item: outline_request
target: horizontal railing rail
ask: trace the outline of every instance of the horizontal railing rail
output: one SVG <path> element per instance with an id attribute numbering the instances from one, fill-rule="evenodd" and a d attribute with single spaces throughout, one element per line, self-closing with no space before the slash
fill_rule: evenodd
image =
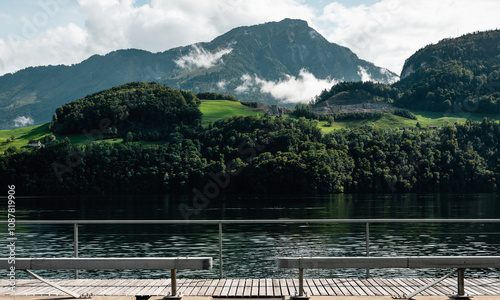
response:
<path id="1" fill-rule="evenodd" d="M 241 220 L 234 220 L 16 220 L 16 224 L 282 224 L 305 223 L 500 223 L 500 219 L 263 219 Z M 9 221 L 0 221 L 0 224 L 7 224 Z"/>
<path id="2" fill-rule="evenodd" d="M 366 256 L 370 257 L 370 224 L 395 223 L 490 223 L 496 223 L 500 224 L 500 219 L 392 219 L 378 219 L 369 218 L 365 219 L 275 219 L 227 220 L 20 220 L 16 220 L 16 224 L 33 225 L 74 225 L 74 257 L 78 257 L 78 233 L 79 225 L 123 224 L 131 224 L 135 225 L 144 224 L 185 225 L 194 225 L 198 224 L 207 225 L 218 225 L 219 259 L 219 278 L 223 279 L 223 245 L 222 241 L 223 229 L 223 225 L 254 224 L 345 224 L 349 223 L 354 224 L 365 224 L 366 252 Z M 8 221 L 1 220 L 0 224 L 8 224 Z M 369 269 L 366 269 L 366 276 L 370 277 Z M 75 278 L 78 278 L 78 271 L 75 269 Z"/>

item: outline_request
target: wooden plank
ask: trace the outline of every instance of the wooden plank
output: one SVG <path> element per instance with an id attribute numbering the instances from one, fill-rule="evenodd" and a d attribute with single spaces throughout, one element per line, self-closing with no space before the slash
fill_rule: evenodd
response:
<path id="1" fill-rule="evenodd" d="M 324 284 L 328 284 L 333 292 L 332 291 L 332 296 L 344 296 L 344 294 L 340 288 L 337 285 L 333 279 L 321 279 L 323 282 L 327 282 Z"/>
<path id="2" fill-rule="evenodd" d="M 279 279 L 272 279 L 272 283 L 273 295 L 276 297 L 281 297 L 282 295 L 280 284 L 280 283 Z"/>
<path id="3" fill-rule="evenodd" d="M 470 281 L 471 280 L 465 279 L 464 282 L 465 289 L 465 293 L 471 295 L 481 295 L 482 293 L 477 287 L 477 286 Z M 458 292 L 458 287 L 456 289 Z"/>
<path id="4" fill-rule="evenodd" d="M 212 280 L 209 285 L 204 295 L 207 296 L 211 296 L 215 294 L 216 287 L 218 286 L 220 280 Z"/>
<path id="5" fill-rule="evenodd" d="M 286 279 L 277 279 L 279 284 L 280 295 L 283 296 L 290 296 L 290 295 L 287 284 Z"/>
<path id="6" fill-rule="evenodd" d="M 69 280 L 62 283 L 61 282 L 62 285 L 79 294 L 93 293 L 91 294 L 96 295 L 97 295 L 99 291 L 103 289 L 102 285 L 102 280 L 95 279 L 97 280 L 73 280 L 69 281 Z"/>
<path id="7" fill-rule="evenodd" d="M 137 294 L 140 290 L 144 289 L 145 285 L 146 287 L 148 283 L 148 280 L 146 279 L 142 279 L 138 281 L 135 286 L 131 287 L 129 291 L 128 290 L 127 295 L 131 295 L 133 296 L 137 295 Z"/>
<path id="8" fill-rule="evenodd" d="M 349 291 L 353 295 L 357 295 L 364 296 L 365 294 L 363 290 L 359 288 L 359 286 L 351 279 L 340 279 L 340 280 Z"/>
<path id="9" fill-rule="evenodd" d="M 315 284 L 317 289 L 318 289 L 319 293 L 319 295 L 323 296 L 327 296 L 331 294 L 329 293 L 321 280 L 317 279 L 313 279 L 313 283 Z M 326 286 L 330 289 L 329 285 Z"/>
<path id="10" fill-rule="evenodd" d="M 266 283 L 265 279 L 259 279 L 259 286 L 258 293 L 256 296 L 252 290 L 252 294 L 253 292 L 252 296 L 265 297 L 267 296 Z"/>
<path id="11" fill-rule="evenodd" d="M 45 285 L 47 284 L 43 284 L 37 287 L 32 287 L 23 292 L 25 293 L 23 294 L 30 295 L 34 295 L 38 296 L 45 295 L 52 295 L 56 296 L 60 295 L 64 295 L 63 293 L 56 289 L 52 287 Z"/>
<path id="12" fill-rule="evenodd" d="M 372 278 L 369 278 L 364 280 L 366 285 L 369 286 L 372 291 L 374 291 L 375 294 L 381 296 L 389 296 L 392 294 L 384 288 L 384 286 L 380 285 L 380 283 L 376 281 Z"/>
<path id="13" fill-rule="evenodd" d="M 229 292 L 233 279 L 227 279 L 225 283 L 221 293 L 220 294 L 221 297 L 227 297 L 229 293 Z"/>
<path id="14" fill-rule="evenodd" d="M 381 290 L 372 284 L 372 283 L 373 282 L 368 279 L 362 279 L 361 282 L 364 286 L 370 290 L 374 295 L 378 296 L 382 296 L 387 295 L 384 289 Z"/>
<path id="15" fill-rule="evenodd" d="M 236 291 L 236 295 L 239 297 L 240 297 L 244 296 L 244 294 L 246 286 L 246 280 L 244 279 L 239 279 L 238 286 Z"/>
<path id="16" fill-rule="evenodd" d="M 413 287 L 412 285 L 413 291 L 414 291 L 426 285 L 436 281 L 438 279 L 424 279 L 416 278 L 416 279 L 411 280 L 416 282 L 416 283 Z M 433 286 L 419 293 L 419 295 L 426 296 L 431 296 L 442 295 L 442 292 L 441 292 Z"/>
<path id="17" fill-rule="evenodd" d="M 309 292 L 306 293 L 310 296 L 316 296 L 320 295 L 320 293 L 313 281 L 312 279 L 304 279 L 304 290 Z"/>
<path id="18" fill-rule="evenodd" d="M 170 283 L 170 279 L 158 279 L 156 280 L 151 280 L 149 284 L 137 293 L 139 294 L 137 295 L 148 296 L 159 296 L 157 295 L 166 296 L 164 295 L 159 293 Z"/>
<path id="19" fill-rule="evenodd" d="M 204 280 L 196 280 L 196 284 L 194 288 L 191 292 L 190 296 L 200 296 L 200 292 L 201 290 L 205 284 L 206 280 L 202 279 Z"/>
<path id="20" fill-rule="evenodd" d="M 201 284 L 199 288 L 198 292 L 196 296 L 205 296 L 206 293 L 210 285 L 213 280 L 205 280 L 201 281 Z"/>
<path id="21" fill-rule="evenodd" d="M 126 284 L 127 280 L 125 279 L 120 279 L 116 281 L 109 287 L 110 288 L 103 291 L 103 295 L 108 295 L 113 296 L 111 295 L 116 295 L 115 293 L 122 288 Z"/>
<path id="22" fill-rule="evenodd" d="M 252 295 L 253 281 L 252 279 L 246 279 L 245 282 L 245 286 L 243 294 L 244 297 L 250 297 Z"/>
<path id="23" fill-rule="evenodd" d="M 239 282 L 241 280 L 237 279 L 233 279 L 230 287 L 228 293 L 228 297 L 235 297 L 237 293 Z"/>
<path id="24" fill-rule="evenodd" d="M 489 291 L 488 294 L 484 294 L 487 295 L 499 295 L 500 293 L 500 280 L 495 279 L 491 278 L 485 278 L 483 279 L 470 279 L 470 281 L 474 282 L 476 285 L 481 287 Z"/>
<path id="25" fill-rule="evenodd" d="M 383 289 L 386 291 L 387 295 L 394 296 L 404 296 L 404 293 L 397 287 L 392 283 L 392 281 L 380 278 L 373 278 L 373 281 L 377 283 L 381 289 Z"/>
<path id="26" fill-rule="evenodd" d="M 269 297 L 274 297 L 274 292 L 273 283 L 272 279 L 265 279 L 266 291 L 266 296 Z"/>
<path id="27" fill-rule="evenodd" d="M 184 282 L 182 293 L 181 291 L 180 293 L 187 296 L 191 295 L 192 291 L 195 288 L 197 281 L 192 279 L 191 280 L 187 280 L 186 282 Z"/>
<path id="28" fill-rule="evenodd" d="M 226 279 L 220 279 L 217 283 L 215 290 L 212 295 L 216 296 L 220 296 L 222 293 L 224 286 L 226 282 Z"/>
<path id="29" fill-rule="evenodd" d="M 345 296 L 350 296 L 359 295 L 348 282 L 347 283 L 345 279 L 334 279 L 335 282 L 339 288 L 343 292 Z"/>
<path id="30" fill-rule="evenodd" d="M 364 280 L 357 280 L 356 283 L 360 288 L 364 291 L 365 295 L 371 296 L 375 296 L 376 294 L 369 288 L 371 287 L 366 286 Z"/>
<path id="31" fill-rule="evenodd" d="M 286 279 L 287 287 L 290 294 L 292 296 L 298 295 L 298 280 L 290 279 Z M 297 286 L 296 284 L 297 282 Z"/>
<path id="32" fill-rule="evenodd" d="M 193 280 L 191 279 L 177 279 L 177 294 L 185 294 L 186 289 L 189 287 L 189 283 Z"/>
<path id="33" fill-rule="evenodd" d="M 445 295 L 456 294 L 457 290 L 457 280 L 454 278 L 449 278 L 444 280 L 441 282 L 433 287 L 441 292 L 441 295 Z"/>
<path id="34" fill-rule="evenodd" d="M 136 280 L 132 280 L 126 281 L 126 283 L 116 291 L 115 291 L 114 295 L 118 295 L 122 296 L 127 295 L 127 292 L 133 288 L 139 281 L 137 278 Z"/>
<path id="35" fill-rule="evenodd" d="M 414 291 L 415 290 L 414 287 L 408 287 L 407 284 L 400 279 L 399 279 L 396 278 L 391 280 L 396 284 L 397 284 L 398 288 L 402 291 L 403 294 L 408 294 Z"/>

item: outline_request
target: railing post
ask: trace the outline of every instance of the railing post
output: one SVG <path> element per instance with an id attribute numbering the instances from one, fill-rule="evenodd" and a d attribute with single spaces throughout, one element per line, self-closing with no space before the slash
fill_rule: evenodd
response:
<path id="1" fill-rule="evenodd" d="M 369 257 L 370 255 L 370 232 L 369 223 L 367 222 L 365 227 L 366 245 L 366 257 Z M 366 278 L 369 278 L 370 276 L 370 269 L 367 268 L 366 271 Z"/>
<path id="2" fill-rule="evenodd" d="M 77 258 L 78 258 L 78 251 L 79 253 L 78 246 L 78 238 L 79 240 L 78 233 L 78 223 L 74 223 L 74 257 Z M 74 278 L 77 279 L 78 279 L 78 271 L 76 268 L 74 271 Z"/>
<path id="3" fill-rule="evenodd" d="M 219 279 L 222 279 L 223 277 L 223 265 L 222 248 L 222 224 L 220 221 L 219 226 Z"/>

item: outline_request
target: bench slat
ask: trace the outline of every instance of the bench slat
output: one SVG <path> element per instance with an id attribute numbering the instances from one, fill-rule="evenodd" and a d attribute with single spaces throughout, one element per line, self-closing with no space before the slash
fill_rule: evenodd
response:
<path id="1" fill-rule="evenodd" d="M 384 268 L 408 268 L 408 261 L 407 257 L 330 257 L 310 257 L 308 258 L 278 258 L 277 260 L 278 268 L 288 268 L 311 269 L 327 269 L 350 268 L 379 268 L 381 265 Z"/>
<path id="2" fill-rule="evenodd" d="M 140 258 L 120 258 L 109 257 L 105 258 L 16 258 L 15 263 L 16 271 L 25 269 L 32 270 L 49 270 L 72 269 L 86 270 L 99 269 L 112 269 L 116 270 L 135 269 L 176 269 L 180 270 L 185 269 L 195 270 L 210 269 L 212 266 L 212 258 L 206 257 L 173 258 L 169 257 Z M 8 269 L 14 265 L 9 264 L 7 259 L 0 259 L 0 269 Z"/>
<path id="3" fill-rule="evenodd" d="M 500 268 L 500 256 L 445 256 L 447 257 L 439 256 L 427 256 L 425 257 L 409 257 L 408 267 L 413 269 L 420 268 L 466 268 L 470 269 L 479 268 Z"/>
<path id="4" fill-rule="evenodd" d="M 500 256 L 427 256 L 425 257 L 306 257 L 278 258 L 277 261 L 278 268 L 320 269 L 362 268 L 372 269 L 383 268 L 409 268 L 413 269 L 424 268 L 466 268 L 470 269 L 481 268 L 500 268 Z"/>

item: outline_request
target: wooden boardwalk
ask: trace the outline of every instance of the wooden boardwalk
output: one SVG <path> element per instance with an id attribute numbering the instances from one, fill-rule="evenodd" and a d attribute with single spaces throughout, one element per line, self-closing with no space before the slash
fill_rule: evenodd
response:
<path id="1" fill-rule="evenodd" d="M 194 279 L 179 279 L 177 283 L 179 292 L 187 296 L 238 297 L 278 297 L 295 295 L 298 288 L 298 280 L 294 279 L 228 279 L 216 280 L 204 279 L 200 280 Z M 436 279 L 392 279 L 372 278 L 370 279 L 305 279 L 304 288 L 307 294 L 311 296 L 403 296 Z M 111 280 L 95 279 L 80 279 L 78 280 L 53 280 L 53 282 L 80 294 L 90 293 L 96 296 L 164 296 L 170 292 L 170 279 L 159 279 L 155 280 L 141 279 L 137 280 L 131 279 L 115 279 Z M 48 285 L 37 280 L 17 280 L 16 295 L 37 296 L 64 296 L 62 292 Z M 470 295 L 500 296 L 500 279 L 492 278 L 485 279 L 465 279 L 466 293 Z M 450 278 L 419 294 L 423 296 L 434 296 L 456 294 L 456 279 Z M 0 295 L 11 295 L 7 280 L 0 280 Z"/>

